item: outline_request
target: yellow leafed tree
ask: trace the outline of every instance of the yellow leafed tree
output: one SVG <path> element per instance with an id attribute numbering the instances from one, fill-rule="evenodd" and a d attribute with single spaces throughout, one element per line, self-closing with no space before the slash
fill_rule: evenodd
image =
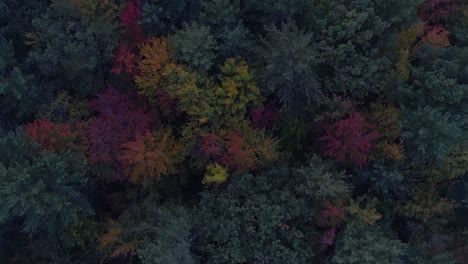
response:
<path id="1" fill-rule="evenodd" d="M 140 74 L 135 77 L 135 82 L 140 94 L 145 96 L 152 100 L 153 100 L 159 87 L 160 82 L 164 68 L 172 59 L 172 55 L 170 51 L 170 45 L 167 38 L 151 38 L 141 47 L 140 52 L 142 59 L 139 64 Z"/>

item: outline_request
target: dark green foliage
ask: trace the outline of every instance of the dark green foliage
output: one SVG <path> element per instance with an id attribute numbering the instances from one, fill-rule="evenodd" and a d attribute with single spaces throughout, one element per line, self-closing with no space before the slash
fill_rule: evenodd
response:
<path id="1" fill-rule="evenodd" d="M 33 34 L 39 39 L 33 44 L 33 50 L 30 54 L 29 60 L 40 73 L 41 85 L 51 86 L 57 89 L 65 89 L 84 95 L 90 94 L 95 95 L 105 87 L 105 75 L 109 72 L 113 49 L 117 46 L 116 33 L 113 25 L 103 20 L 92 20 L 81 15 L 78 6 L 64 2 L 54 4 L 41 16 L 33 20 Z"/>
<path id="2" fill-rule="evenodd" d="M 188 264 L 195 263 L 195 257 L 191 251 L 192 245 L 192 236 L 190 231 L 192 227 L 192 217 L 191 212 L 183 207 L 168 204 L 162 205 L 161 202 L 154 198 L 147 198 L 140 204 L 135 204 L 125 211 L 119 219 L 119 222 L 122 227 L 122 236 L 125 241 L 137 245 L 136 253 L 141 263 L 146 264 L 158 263 L 177 264 Z"/>
<path id="3" fill-rule="evenodd" d="M 19 130 L 15 133 L 11 132 L 1 136 L 0 139 L 0 164 L 7 168 L 11 166 L 15 166 L 15 162 L 32 160 L 36 153 L 39 146 L 29 141 L 22 135 L 23 131 Z"/>
<path id="4" fill-rule="evenodd" d="M 403 257 L 404 261 L 403 263 L 412 264 L 455 264 L 459 263 L 454 259 L 454 257 L 449 254 L 438 254 L 431 256 L 426 256 L 418 249 L 414 247 L 411 247 L 406 250 L 407 251 L 404 258 Z"/>
<path id="5" fill-rule="evenodd" d="M 278 25 L 300 15 L 307 4 L 307 0 L 246 0 L 242 2 L 242 11 L 246 21 L 254 31 L 260 31 L 265 25 L 274 24 Z"/>
<path id="6" fill-rule="evenodd" d="M 269 93 L 275 93 L 286 107 L 298 109 L 300 106 L 319 98 L 321 90 L 318 73 L 319 62 L 317 49 L 315 49 L 314 36 L 311 32 L 304 32 L 298 29 L 294 22 L 291 21 L 278 27 L 271 24 L 266 27 L 266 37 L 262 40 L 263 48 L 260 54 L 262 60 L 264 64 L 264 68 L 263 80 Z"/>
<path id="7" fill-rule="evenodd" d="M 461 226 L 468 229 L 468 177 L 466 174 L 462 179 L 455 181 L 449 186 L 448 191 L 448 196 L 452 199 L 456 201 L 460 206 L 455 208 L 456 222 Z"/>
<path id="8" fill-rule="evenodd" d="M 402 120 L 402 124 L 404 131 L 403 135 L 407 154 L 415 162 L 430 162 L 434 161 L 439 162 L 443 161 L 448 154 L 464 139 L 466 139 L 467 134 L 463 127 L 467 120 L 463 117 L 445 112 L 439 108 L 432 108 L 427 106 L 411 111 L 407 110 L 403 112 Z"/>
<path id="9" fill-rule="evenodd" d="M 347 226 L 343 233 L 338 237 L 335 254 L 332 260 L 332 263 L 337 264 L 373 264 L 377 263 L 384 264 L 395 264 L 402 263 L 401 258 L 404 254 L 404 244 L 398 240 L 392 239 L 388 237 L 381 231 L 379 227 L 351 226 Z"/>
<path id="10" fill-rule="evenodd" d="M 391 25 L 388 21 L 383 20 L 375 11 L 380 7 L 373 1 L 349 1 L 339 0 L 332 3 L 326 15 L 320 42 L 321 55 L 330 74 L 324 81 L 326 90 L 338 92 L 348 92 L 353 95 L 359 97 L 365 96 L 371 92 L 377 92 L 384 87 L 387 79 L 387 73 L 391 64 L 390 58 L 384 54 L 383 50 L 388 41 L 389 32 Z"/>
<path id="11" fill-rule="evenodd" d="M 2 222 L 13 217 L 19 217 L 24 218 L 23 231 L 30 234 L 41 232 L 52 234 L 56 231 L 63 230 L 78 223 L 80 215 L 93 213 L 83 192 L 87 182 L 84 174 L 87 163 L 72 153 L 64 153 L 60 155 L 53 153 L 45 153 L 40 157 L 35 158 L 31 161 L 16 161 L 14 165 L 8 167 L 2 166 L 0 174 L 1 183 L 0 194 L 2 201 L 0 218 Z"/>
<path id="12" fill-rule="evenodd" d="M 192 68 L 203 72 L 209 70 L 214 63 L 216 57 L 217 43 L 210 33 L 210 27 L 194 23 L 184 24 L 184 28 L 178 31 L 172 36 L 170 40 L 175 49 L 175 56 L 177 61 L 188 64 Z"/>
<path id="13" fill-rule="evenodd" d="M 0 197 L 2 201 L 0 208 L 0 222 L 19 221 L 20 225 L 20 231 L 32 237 L 33 254 L 49 258 L 55 258 L 62 254 L 67 254 L 64 250 L 76 247 L 80 247 L 78 238 L 72 232 L 72 228 L 79 226 L 86 216 L 93 214 L 93 210 L 86 196 L 87 179 L 85 175 L 87 166 L 81 155 L 70 152 L 59 154 L 48 152 L 37 155 L 37 149 L 25 140 L 19 133 L 17 136 L 9 135 L 0 139 L 0 149 L 9 155 L 3 155 L 0 164 Z M 86 231 L 82 229 L 81 236 L 86 235 Z"/>
<path id="14" fill-rule="evenodd" d="M 254 37 L 243 21 L 241 15 L 242 10 L 239 1 L 221 0 L 204 0 L 200 2 L 200 14 L 198 21 L 202 24 L 210 26 L 213 35 L 218 43 L 218 48 L 217 53 L 220 58 L 220 62 L 228 58 L 239 56 L 246 58 L 248 54 L 252 52 L 253 47 L 255 46 Z"/>
<path id="15" fill-rule="evenodd" d="M 330 170 L 315 157 L 309 166 L 296 171 L 282 168 L 274 169 L 260 176 L 244 175 L 235 175 L 230 177 L 227 188 L 217 188 L 203 193 L 198 216 L 196 223 L 202 249 L 207 255 L 206 263 L 250 263 L 254 262 L 283 263 L 307 263 L 311 261 L 314 255 L 315 242 L 313 238 L 315 231 L 312 225 L 313 218 L 317 213 L 315 208 L 311 205 L 323 199 L 336 198 L 341 197 L 349 190 L 347 185 L 342 181 L 344 175 Z"/>
<path id="16" fill-rule="evenodd" d="M 310 159 L 308 166 L 303 166 L 295 172 L 300 175 L 300 179 L 305 179 L 305 182 L 297 184 L 296 188 L 302 192 L 303 192 L 314 197 L 318 200 L 330 200 L 344 197 L 350 190 L 350 186 L 344 181 L 347 177 L 344 172 L 339 172 L 335 171 L 330 163 L 322 162 L 316 155 Z"/>
<path id="17" fill-rule="evenodd" d="M 412 67 L 412 80 L 409 84 L 401 85 L 397 91 L 397 97 L 404 106 L 414 108 L 422 106 L 440 107 L 445 109 L 454 113 L 460 113 L 460 111 L 467 113 L 466 102 L 468 99 L 468 78 L 466 78 L 466 72 L 468 65 L 468 50 L 455 47 L 451 47 L 442 50 L 433 48 L 429 45 L 424 45 L 418 54 L 418 58 L 421 62 L 419 67 Z"/>
<path id="18" fill-rule="evenodd" d="M 2 37 L 0 37 L 0 105 L 2 106 L 0 110 L 0 119 L 5 121 L 12 118 L 22 119 L 26 117 L 30 117 L 37 109 L 38 107 L 50 93 L 50 89 L 45 87 L 41 88 L 36 85 L 33 81 L 33 76 L 24 72 L 21 68 L 20 63 L 16 60 L 13 42 Z"/>
<path id="19" fill-rule="evenodd" d="M 198 1 L 188 0 L 147 0 L 143 1 L 142 18 L 140 22 L 145 30 L 151 35 L 158 35 L 170 33 L 180 28 L 184 22 L 189 21 L 196 16 L 198 8 Z"/>
<path id="20" fill-rule="evenodd" d="M 49 1 L 43 0 L 34 1 L 24 0 L 4 0 L 0 2 L 0 35 L 1 35 L 14 41 L 18 53 L 23 58 L 27 50 L 26 49 L 24 34 L 31 31 L 31 20 L 44 12 L 49 4 Z"/>
<path id="21" fill-rule="evenodd" d="M 366 183 L 371 184 L 371 190 L 376 192 L 376 195 L 385 200 L 390 199 L 401 199 L 407 197 L 411 193 L 414 179 L 408 170 L 408 166 L 402 162 L 391 162 L 383 160 L 379 160 L 372 164 L 373 165 L 366 170 L 358 172 L 359 181 L 363 181 Z"/>

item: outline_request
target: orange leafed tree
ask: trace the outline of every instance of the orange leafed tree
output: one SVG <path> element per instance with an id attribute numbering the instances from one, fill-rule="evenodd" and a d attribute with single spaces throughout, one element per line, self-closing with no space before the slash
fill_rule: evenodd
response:
<path id="1" fill-rule="evenodd" d="M 450 43 L 449 38 L 450 32 L 445 29 L 441 26 L 437 26 L 432 29 L 423 37 L 422 42 L 425 42 L 429 43 L 436 48 L 442 48 L 450 46 Z"/>
<path id="2" fill-rule="evenodd" d="M 136 137 L 135 141 L 131 141 L 123 144 L 121 154 L 118 158 L 122 163 L 129 178 L 132 182 L 144 182 L 152 179 L 159 180 L 161 176 L 168 175 L 176 172 L 176 163 L 180 160 L 179 149 L 170 131 L 162 131 L 162 130 L 155 133 L 148 133 Z"/>

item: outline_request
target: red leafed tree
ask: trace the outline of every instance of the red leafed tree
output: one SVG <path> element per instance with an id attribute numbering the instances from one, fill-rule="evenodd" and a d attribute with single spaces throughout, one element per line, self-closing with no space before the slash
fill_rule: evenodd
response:
<path id="1" fill-rule="evenodd" d="M 345 208 L 342 201 L 331 202 L 329 201 L 326 201 L 322 202 L 322 210 L 321 210 L 317 224 L 321 227 L 333 227 L 338 225 L 344 220 L 345 214 Z"/>
<path id="2" fill-rule="evenodd" d="M 144 38 L 143 35 L 141 26 L 138 22 L 142 15 L 141 0 L 129 0 L 126 8 L 121 15 L 121 19 L 123 27 L 125 28 L 125 32 L 128 39 L 133 40 L 137 42 L 142 42 Z"/>
<path id="3" fill-rule="evenodd" d="M 134 140 L 137 135 L 143 134 L 150 130 L 152 123 L 155 121 L 152 115 L 145 111 L 142 107 L 138 107 L 139 103 L 135 94 L 127 94 L 121 93 L 109 86 L 106 92 L 100 95 L 92 104 L 95 111 L 100 114 L 96 117 L 91 119 L 88 134 L 88 140 L 90 145 L 89 152 L 89 163 L 92 165 L 102 162 L 113 166 L 117 169 L 123 168 L 117 158 L 121 145 L 126 142 Z M 121 180 L 124 176 L 119 173 L 113 180 Z"/>
<path id="4" fill-rule="evenodd" d="M 322 207 L 317 224 L 321 227 L 326 228 L 322 233 L 321 244 L 322 249 L 324 250 L 333 245 L 335 241 L 337 228 L 344 220 L 345 216 L 345 208 L 342 201 L 330 202 L 331 201 L 326 201 L 322 203 Z"/>
<path id="5" fill-rule="evenodd" d="M 125 73 L 134 76 L 139 73 L 139 69 L 138 65 L 141 59 L 138 48 L 134 45 L 126 42 L 122 42 L 115 52 L 115 55 L 111 72 L 115 74 Z"/>
<path id="6" fill-rule="evenodd" d="M 230 170 L 235 173 L 243 173 L 267 166 L 271 162 L 277 159 L 277 141 L 267 137 L 261 132 L 248 127 L 241 129 L 237 129 L 226 131 L 221 131 L 219 135 L 210 134 L 203 137 L 199 146 L 204 156 L 208 157 L 213 161 Z"/>
<path id="7" fill-rule="evenodd" d="M 454 19 L 457 15 L 457 13 L 461 11 L 460 7 L 463 1 L 464 0 L 428 0 L 421 4 L 418 11 L 418 16 L 421 20 L 426 22 L 430 25 L 436 25 L 440 24 L 445 25 L 450 19 Z"/>
<path id="8" fill-rule="evenodd" d="M 252 127 L 258 129 L 266 129 L 268 130 L 272 128 L 277 120 L 279 116 L 279 108 L 276 106 L 268 106 L 264 108 L 263 107 L 252 109 L 249 112 Z"/>
<path id="9" fill-rule="evenodd" d="M 57 124 L 47 120 L 38 120 L 25 125 L 24 133 L 27 138 L 38 143 L 40 152 L 43 150 L 59 152 L 58 151 L 70 150 L 84 152 L 87 150 L 87 141 L 83 124 L 79 122 L 57 123 Z"/>
<path id="10" fill-rule="evenodd" d="M 326 249 L 334 244 L 336 237 L 336 227 L 332 227 L 332 228 L 326 230 L 322 232 L 322 235 L 320 243 L 321 245 L 322 250 L 326 250 Z"/>
<path id="11" fill-rule="evenodd" d="M 229 133 L 224 139 L 217 135 L 209 135 L 203 138 L 200 146 L 204 154 L 209 157 L 214 161 L 224 167 L 228 168 L 237 173 L 243 173 L 255 168 L 255 149 L 247 145 L 241 135 L 240 131 L 237 130 Z"/>
<path id="12" fill-rule="evenodd" d="M 374 142 L 379 138 L 379 134 L 375 130 L 375 125 L 366 120 L 360 112 L 352 112 L 349 117 L 332 124 L 325 127 L 325 135 L 320 138 L 322 145 L 322 149 L 325 155 L 337 159 L 342 164 L 348 164 L 360 167 L 366 164 Z"/>

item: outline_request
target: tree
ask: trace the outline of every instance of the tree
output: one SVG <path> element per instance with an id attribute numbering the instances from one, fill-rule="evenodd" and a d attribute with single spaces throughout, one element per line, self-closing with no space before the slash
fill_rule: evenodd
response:
<path id="1" fill-rule="evenodd" d="M 255 45 L 254 37 L 243 21 L 240 1 L 218 0 L 202 0 L 200 3 L 200 13 L 198 17 L 199 23 L 210 27 L 212 35 L 216 40 L 218 44 L 217 54 L 220 62 L 224 61 L 226 59 L 238 56 L 242 56 L 245 58 L 250 55 Z"/>
<path id="2" fill-rule="evenodd" d="M 404 158 L 402 139 L 402 131 L 398 122 L 399 120 L 399 109 L 395 107 L 381 103 L 376 103 L 371 105 L 372 110 L 371 117 L 372 121 L 376 123 L 376 132 L 380 135 L 370 156 L 374 159 L 384 156 L 389 159 L 400 160 Z"/>
<path id="3" fill-rule="evenodd" d="M 259 88 L 258 88 L 254 79 L 254 74 L 253 74 L 244 60 L 240 58 L 235 58 L 231 59 L 227 59 L 224 65 L 220 66 L 221 73 L 217 75 L 220 85 L 214 88 L 214 91 L 217 102 L 215 103 L 222 105 L 223 111 L 220 115 L 220 117 L 232 116 L 238 120 L 243 120 L 247 112 L 247 108 L 257 106 L 262 103 L 262 99 Z"/>
<path id="4" fill-rule="evenodd" d="M 311 227 L 306 228 L 308 219 L 313 213 L 311 206 L 305 206 L 303 198 L 295 196 L 286 178 L 289 173 L 285 170 L 273 170 L 267 174 L 255 177 L 251 175 L 234 175 L 230 178 L 226 190 L 215 190 L 203 193 L 197 223 L 202 252 L 206 255 L 205 263 L 217 263 L 226 262 L 235 263 L 256 262 L 283 263 L 287 262 L 304 263 L 312 260 L 313 254 L 311 237 L 314 231 Z"/>
<path id="5" fill-rule="evenodd" d="M 420 184 L 414 193 L 413 197 L 405 203 L 399 206 L 397 210 L 406 217 L 416 219 L 422 222 L 423 224 L 434 227 L 439 227 L 448 222 L 447 219 L 449 215 L 453 213 L 454 206 L 453 202 L 441 196 L 437 190 L 437 185 L 427 181 L 426 183 Z"/>
<path id="6" fill-rule="evenodd" d="M 359 171 L 357 176 L 365 185 L 370 184 L 370 190 L 378 197 L 382 200 L 404 200 L 413 194 L 415 182 L 418 178 L 411 172 L 409 164 L 402 161 L 394 161 L 387 159 L 376 159 L 367 170 Z"/>
<path id="7" fill-rule="evenodd" d="M 191 252 L 192 242 L 192 236 L 190 230 L 192 227 L 191 221 L 192 217 L 191 212 L 183 207 L 170 204 L 162 204 L 156 199 L 150 197 L 139 203 L 129 207 L 119 218 L 119 222 L 110 222 L 106 233 L 101 236 L 100 240 L 102 249 L 109 249 L 111 253 L 111 258 L 121 255 L 132 254 L 136 255 L 143 264 L 159 263 L 178 264 L 188 264 L 195 263 L 195 258 Z"/>
<path id="8" fill-rule="evenodd" d="M 319 14 L 324 17 L 319 29 L 323 33 L 318 36 L 320 60 L 323 61 L 323 67 L 325 74 L 323 74 L 324 91 L 329 91 L 345 93 L 361 98 L 369 94 L 381 92 L 388 84 L 388 74 L 394 54 L 387 52 L 392 49 L 394 33 L 403 25 L 408 25 L 414 18 L 416 1 L 400 1 L 396 0 L 388 1 L 377 0 L 355 1 L 337 0 L 321 6 L 319 1 L 317 10 L 324 12 Z"/>
<path id="9" fill-rule="evenodd" d="M 35 86 L 34 81 L 34 77 L 23 70 L 20 63 L 15 57 L 15 51 L 13 46 L 13 42 L 2 37 L 0 37 L 0 101 L 1 107 L 0 112 L 4 121 L 17 119 L 30 118 L 38 109 L 40 104 L 44 103 L 46 97 L 51 95 L 51 89 L 48 87 Z"/>
<path id="10" fill-rule="evenodd" d="M 191 22 L 190 24 L 184 24 L 183 28 L 179 30 L 170 38 L 170 42 L 174 45 L 174 52 L 175 58 L 178 62 L 187 64 L 191 68 L 203 72 L 208 71 L 213 65 L 216 58 L 216 51 L 218 48 L 218 44 L 211 34 L 211 30 L 210 27 Z"/>
<path id="11" fill-rule="evenodd" d="M 121 42 L 119 46 L 116 50 L 112 68 L 111 72 L 115 74 L 125 73 L 133 76 L 137 75 L 140 71 L 139 64 L 142 58 L 138 53 L 138 48 L 134 47 L 135 46 L 126 42 Z"/>
<path id="12" fill-rule="evenodd" d="M 224 182 L 226 181 L 228 177 L 228 173 L 225 168 L 224 168 L 216 163 L 212 163 L 207 166 L 207 171 L 203 178 L 202 183 L 205 185 L 215 184 L 219 184 Z"/>
<path id="13" fill-rule="evenodd" d="M 128 39 L 134 41 L 139 42 L 143 41 L 143 36 L 142 29 L 139 22 L 142 16 L 142 11 L 141 0 L 129 0 L 126 9 L 122 12 L 121 17 L 122 26 L 125 28 L 125 33 Z"/>
<path id="14" fill-rule="evenodd" d="M 274 138 L 269 137 L 261 131 L 256 130 L 244 125 L 243 127 L 232 130 L 223 130 L 216 134 L 208 134 L 203 136 L 199 143 L 199 148 L 204 156 L 213 161 L 230 170 L 235 173 L 244 173 L 258 169 L 266 168 L 278 159 L 277 142 Z"/>
<path id="15" fill-rule="evenodd" d="M 454 25 L 461 16 L 462 10 L 461 8 L 463 1 L 459 0 L 427 0 L 422 3 L 418 8 L 418 16 L 421 20 L 426 22 L 430 25 Z"/>
<path id="16" fill-rule="evenodd" d="M 89 119 L 92 115 L 92 112 L 90 104 L 90 100 L 79 96 L 72 96 L 65 91 L 61 91 L 51 100 L 48 103 L 41 106 L 36 116 L 37 119 L 45 119 L 57 123 L 78 122 Z"/>
<path id="17" fill-rule="evenodd" d="M 352 264 L 350 263 L 369 264 L 374 263 L 391 264 L 402 263 L 401 258 L 404 254 L 404 244 L 398 240 L 389 238 L 381 231 L 379 227 L 350 226 L 348 225 L 341 235 L 339 235 L 336 247 L 335 253 L 332 259 L 332 263 L 341 264 Z"/>
<path id="18" fill-rule="evenodd" d="M 287 107 L 297 108 L 302 104 L 307 103 L 318 98 L 322 91 L 318 75 L 318 67 L 320 62 L 317 51 L 314 47 L 314 37 L 312 33 L 300 31 L 293 22 L 283 23 L 279 28 L 273 25 L 268 25 L 265 27 L 266 35 L 262 42 L 263 48 L 260 53 L 264 71 L 262 76 L 268 92 L 276 94 Z"/>
<path id="19" fill-rule="evenodd" d="M 107 91 L 99 96 L 93 103 L 93 109 L 100 114 L 90 120 L 88 133 L 89 151 L 89 161 L 90 165 L 96 165 L 103 163 L 112 166 L 116 171 L 111 175 L 107 175 L 109 180 L 121 180 L 125 178 L 121 171 L 122 165 L 117 158 L 120 152 L 120 146 L 124 143 L 134 140 L 137 135 L 141 135 L 149 131 L 155 119 L 151 114 L 144 110 L 141 103 L 139 108 L 137 105 L 138 101 L 136 95 L 120 93 L 110 86 Z"/>
<path id="20" fill-rule="evenodd" d="M 336 201 L 326 201 L 322 203 L 322 209 L 320 212 L 317 223 L 319 227 L 326 228 L 322 233 L 321 241 L 320 242 L 322 250 L 325 250 L 334 244 L 336 237 L 337 230 L 339 226 L 343 221 L 345 217 L 345 210 L 342 200 Z"/>
<path id="21" fill-rule="evenodd" d="M 135 141 L 130 141 L 123 144 L 118 159 L 123 165 L 128 176 L 132 182 L 139 182 L 148 183 L 148 181 L 154 178 L 155 181 L 159 180 L 161 176 L 166 176 L 177 172 L 176 165 L 182 158 L 180 155 L 179 147 L 176 143 L 170 131 L 161 130 L 154 133 L 147 132 L 146 134 L 136 136 Z"/>
<path id="22" fill-rule="evenodd" d="M 183 23 L 189 21 L 196 16 L 198 9 L 198 1 L 184 0 L 177 0 L 173 1 L 163 0 L 149 0 L 144 2 L 141 22 L 143 29 L 151 35 L 157 35 L 157 36 L 169 34 L 182 27 Z"/>
<path id="23" fill-rule="evenodd" d="M 214 100 L 214 94 L 212 88 L 212 84 L 203 78 L 198 74 L 189 70 L 184 66 L 171 63 L 166 66 L 163 72 L 164 84 L 164 89 L 171 98 L 177 99 L 177 107 L 180 111 L 185 113 L 194 120 L 201 124 L 209 122 L 212 123 L 216 116 L 213 106 Z"/>
<path id="24" fill-rule="evenodd" d="M 379 138 L 380 135 L 375 131 L 375 124 L 369 122 L 359 112 L 352 112 L 349 117 L 330 125 L 325 128 L 325 135 L 320 138 L 322 142 L 323 150 L 325 155 L 336 158 L 341 164 L 348 164 L 360 167 L 366 165 L 375 140 Z"/>
<path id="25" fill-rule="evenodd" d="M 160 81 L 166 65 L 172 62 L 171 46 L 166 38 L 151 38 L 145 43 L 143 45 L 140 50 L 140 55 L 142 58 L 138 64 L 138 68 L 140 72 L 135 78 L 135 82 L 139 91 L 139 93 L 149 98 L 154 103 L 157 93 L 161 86 Z"/>
<path id="26" fill-rule="evenodd" d="M 0 164 L 7 168 L 14 166 L 16 161 L 32 160 L 37 153 L 38 146 L 37 143 L 31 141 L 24 137 L 23 131 L 19 128 L 15 133 L 11 132 L 4 135 L 0 138 Z"/>
<path id="27" fill-rule="evenodd" d="M 252 127 L 256 129 L 264 129 L 268 130 L 272 129 L 276 122 L 278 121 L 280 113 L 279 114 L 279 109 L 278 105 L 272 103 L 264 107 L 251 108 L 248 114 L 250 118 L 251 124 Z"/>
<path id="28" fill-rule="evenodd" d="M 40 77 L 41 85 L 54 87 L 56 89 L 67 89 L 84 95 L 95 94 L 105 88 L 105 77 L 109 63 L 112 58 L 112 52 L 117 45 L 115 27 L 105 20 L 93 20 L 81 15 L 77 5 L 67 2 L 56 2 L 48 8 L 47 12 L 33 20 L 33 33 L 39 36 L 39 40 L 29 54 L 29 60 L 37 70 Z"/>
<path id="29" fill-rule="evenodd" d="M 37 246 L 43 250 L 36 251 L 35 254 L 51 255 L 58 254 L 64 248 L 76 246 L 75 242 L 70 234 L 70 229 L 78 224 L 83 218 L 93 214 L 93 209 L 89 203 L 86 195 L 87 179 L 85 175 L 86 171 L 86 162 L 81 155 L 67 151 L 59 154 L 52 152 L 43 152 L 40 156 L 28 157 L 22 157 L 16 156 L 17 159 L 4 163 L 0 163 L 0 196 L 3 202 L 0 208 L 0 222 L 16 219 L 21 219 L 22 232 L 31 236 L 38 242 Z M 1 147 L 8 147 L 9 141 L 0 141 Z"/>
<path id="30" fill-rule="evenodd" d="M 35 120 L 34 122 L 26 124 L 24 130 L 25 136 L 29 139 L 39 144 L 39 151 L 45 150 L 57 152 L 69 150 L 72 150 L 80 152 L 87 152 L 87 139 L 85 133 L 85 127 L 80 123 L 68 123 L 56 124 L 47 120 Z"/>
<path id="31" fill-rule="evenodd" d="M 247 0 L 242 2 L 242 15 L 246 23 L 253 32 L 260 32 L 264 25 L 285 23 L 287 21 L 301 16 L 307 5 L 307 1 L 301 0 L 281 0 L 277 1 L 267 0 L 262 1 L 256 0 Z"/>
<path id="32" fill-rule="evenodd" d="M 344 175 L 331 169 L 315 157 L 311 161 L 310 165 L 299 170 L 292 170 L 285 168 L 274 168 L 258 176 L 246 175 L 231 175 L 225 188 L 216 188 L 203 192 L 196 223 L 202 251 L 207 258 L 202 260 L 207 263 L 217 263 L 224 262 L 235 263 L 256 262 L 283 263 L 307 263 L 313 261 L 316 232 L 313 227 L 314 216 L 317 212 L 316 207 L 311 205 L 317 204 L 324 199 L 336 199 L 344 195 L 349 188 L 343 180 Z"/>
<path id="33" fill-rule="evenodd" d="M 411 63 L 415 56 L 418 47 L 421 42 L 420 38 L 424 35 L 424 23 L 417 23 L 401 30 L 398 35 L 395 47 L 398 59 L 395 63 L 395 72 L 397 77 L 406 81 L 409 80 L 411 71 Z"/>
<path id="34" fill-rule="evenodd" d="M 172 98 L 177 99 L 178 108 L 202 124 L 206 123 L 215 125 L 219 127 L 224 127 L 231 123 L 238 123 L 244 120 L 248 108 L 260 105 L 262 101 L 262 97 L 254 79 L 253 73 L 243 59 L 239 58 L 227 59 L 224 65 L 220 66 L 221 73 L 217 75 L 218 82 L 209 78 L 204 77 L 177 64 L 169 64 L 164 68 L 162 84 L 167 92 Z"/>
<path id="35" fill-rule="evenodd" d="M 432 108 L 427 106 L 416 109 L 410 112 L 405 111 L 402 118 L 403 134 L 408 155 L 414 163 L 438 162 L 442 162 L 446 157 L 462 140 L 467 137 L 462 125 L 466 123 L 462 117 L 445 112 L 439 108 Z"/>

